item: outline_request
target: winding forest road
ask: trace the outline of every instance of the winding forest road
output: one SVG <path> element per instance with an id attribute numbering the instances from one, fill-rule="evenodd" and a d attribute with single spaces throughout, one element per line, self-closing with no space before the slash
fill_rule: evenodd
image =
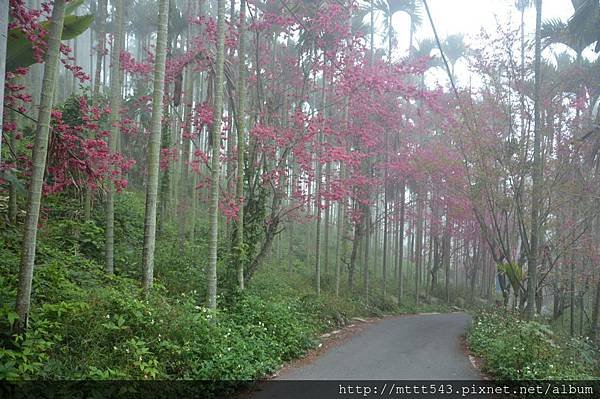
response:
<path id="1" fill-rule="evenodd" d="M 301 380 L 478 380 L 483 377 L 472 365 L 467 354 L 463 351 L 462 337 L 471 322 L 470 316 L 464 313 L 450 313 L 448 314 L 432 314 L 410 315 L 384 319 L 371 325 L 320 355 L 310 363 L 284 370 L 274 381 Z M 278 395 L 277 391 L 289 389 L 285 384 L 267 383 L 262 391 L 250 397 L 264 398 L 291 397 Z"/>
<path id="2" fill-rule="evenodd" d="M 314 362 L 295 369 L 286 370 L 277 378 L 288 380 L 394 380 L 398 379 L 419 380 L 472 380 L 481 378 L 478 372 L 474 369 L 462 348 L 461 337 L 471 321 L 470 317 L 463 313 L 411 315 L 385 319 L 369 327 L 340 345 L 319 356 Z"/>

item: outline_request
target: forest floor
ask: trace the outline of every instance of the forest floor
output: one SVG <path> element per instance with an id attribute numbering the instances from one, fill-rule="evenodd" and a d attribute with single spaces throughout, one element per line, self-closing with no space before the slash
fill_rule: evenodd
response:
<path id="1" fill-rule="evenodd" d="M 475 380 L 482 379 L 483 375 L 472 364 L 465 350 L 463 337 L 472 319 L 466 313 L 456 312 L 443 314 L 431 313 L 386 317 L 382 319 L 357 320 L 349 327 L 332 336 L 325 337 L 323 346 L 308 356 L 285 367 L 275 376 L 275 380 Z M 277 389 L 287 389 L 286 385 L 274 384 L 264 384 L 252 398 L 262 398 L 277 397 Z"/>

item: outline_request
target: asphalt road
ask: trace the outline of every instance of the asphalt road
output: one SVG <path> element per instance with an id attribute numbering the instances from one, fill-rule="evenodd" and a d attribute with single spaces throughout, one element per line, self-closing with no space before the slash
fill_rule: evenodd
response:
<path id="1" fill-rule="evenodd" d="M 471 364 L 461 345 L 461 337 L 472 320 L 469 315 L 462 313 L 436 314 L 412 315 L 385 319 L 372 325 L 322 354 L 311 363 L 287 370 L 277 377 L 278 381 L 299 380 L 477 380 L 481 379 L 481 375 Z M 307 397 L 322 397 L 316 391 L 307 396 L 295 391 L 296 396 L 289 394 L 291 386 L 300 389 L 306 385 L 273 382 L 267 384 L 252 398 Z M 314 384 L 315 390 L 321 389 L 323 385 Z"/>

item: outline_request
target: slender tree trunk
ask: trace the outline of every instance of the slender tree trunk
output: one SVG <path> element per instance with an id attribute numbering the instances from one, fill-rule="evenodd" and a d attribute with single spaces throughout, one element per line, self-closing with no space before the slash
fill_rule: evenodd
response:
<path id="1" fill-rule="evenodd" d="M 342 243 L 337 248 L 336 259 L 335 282 L 335 296 L 338 298 L 339 294 L 341 275 L 341 268 L 346 255 L 346 210 L 345 208 L 347 203 L 345 198 L 338 203 L 337 216 L 337 239 Z M 341 179 L 345 179 L 345 165 L 340 162 L 340 173 Z"/>
<path id="2" fill-rule="evenodd" d="M 377 271 L 379 259 L 378 254 L 379 256 L 380 249 L 379 245 L 380 241 L 379 236 L 380 229 L 378 221 L 379 211 L 379 195 L 375 193 L 375 212 L 373 217 L 374 221 L 373 225 L 372 225 L 374 232 L 373 254 L 374 260 L 373 265 L 374 263 L 374 274 L 377 275 Z"/>
<path id="3" fill-rule="evenodd" d="M 317 215 L 316 219 L 315 244 L 315 288 L 317 296 L 319 296 L 321 291 L 321 265 L 320 261 L 321 231 L 321 218 L 322 214 L 321 205 L 321 178 L 322 180 L 321 172 L 322 166 L 317 155 L 316 158 L 316 184 L 315 191 L 316 209 Z M 319 135 L 319 141 L 322 142 L 322 131 Z"/>
<path id="4" fill-rule="evenodd" d="M 0 167 L 2 163 L 2 151 L 3 129 L 3 118 L 4 100 L 5 72 L 7 50 L 7 33 L 9 20 L 9 0 L 0 0 Z"/>
<path id="5" fill-rule="evenodd" d="M 159 162 L 162 124 L 165 68 L 169 11 L 169 0 L 160 0 L 159 4 L 158 27 L 156 46 L 156 56 L 154 70 L 154 82 L 152 108 L 151 129 L 147 160 L 147 182 L 145 212 L 143 257 L 142 268 L 142 287 L 146 293 L 153 287 L 154 256 L 156 236 L 157 203 L 159 172 Z"/>
<path id="6" fill-rule="evenodd" d="M 14 182 L 10 182 L 9 187 L 9 193 L 8 216 L 10 222 L 15 226 L 17 222 L 18 208 L 18 200 L 17 202 L 18 192 L 17 186 Z M 17 140 L 16 138 L 19 127 L 17 114 L 11 110 L 7 109 L 6 113 L 8 121 L 16 124 L 16 129 L 12 131 L 9 138 L 10 148 L 14 151 L 13 158 L 13 162 L 16 164 L 18 158 L 17 151 Z M 2 123 L 0 119 L 0 124 Z"/>
<path id="7" fill-rule="evenodd" d="M 217 257 L 218 235 L 218 225 L 219 211 L 218 207 L 219 199 L 220 149 L 221 122 L 223 110 L 224 72 L 225 19 L 225 0 L 218 0 L 217 23 L 217 46 L 215 71 L 216 69 L 215 83 L 213 123 L 211 127 L 211 142 L 212 146 L 211 163 L 211 179 L 209 209 L 209 237 L 208 248 L 209 252 L 208 283 L 208 304 L 210 309 L 216 309 L 217 305 Z"/>
<path id="8" fill-rule="evenodd" d="M 364 250 L 364 259 L 363 263 L 364 275 L 364 283 L 365 301 L 368 305 L 369 301 L 370 287 L 369 264 L 369 258 L 370 236 L 371 223 L 370 209 L 365 206 L 366 212 L 364 216 L 365 223 L 364 230 L 365 228 L 363 240 Z"/>
<path id="9" fill-rule="evenodd" d="M 244 162 L 245 140 L 245 121 L 246 91 L 246 68 L 245 45 L 245 30 L 246 8 L 245 0 L 240 0 L 240 19 L 238 51 L 239 57 L 239 67 L 237 125 L 237 155 L 236 196 L 239 203 L 238 217 L 236 229 L 235 246 L 237 253 L 236 259 L 237 265 L 236 269 L 237 273 L 238 286 L 242 291 L 244 288 L 244 262 L 245 258 L 244 243 L 244 200 L 243 196 L 244 180 Z"/>
<path id="10" fill-rule="evenodd" d="M 535 59 L 534 63 L 535 75 L 534 112 L 535 127 L 534 136 L 532 183 L 531 226 L 530 243 L 527 272 L 528 276 L 526 318 L 532 319 L 535 312 L 535 301 L 537 282 L 538 245 L 540 229 L 540 220 L 541 194 L 543 174 L 542 173 L 541 144 L 542 135 L 541 128 L 541 102 L 540 93 L 541 71 L 541 28 L 542 0 L 536 0 L 536 24 L 535 47 Z"/>
<path id="11" fill-rule="evenodd" d="M 111 112 L 109 120 L 110 128 L 108 139 L 108 145 L 111 154 L 116 152 L 117 138 L 120 131 L 119 123 L 120 119 L 121 95 L 120 68 L 120 55 L 123 38 L 124 0 L 115 0 L 116 9 L 115 22 L 114 27 L 115 31 L 111 56 L 110 91 L 110 102 Z M 105 243 L 105 269 L 108 274 L 114 274 L 114 203 L 115 189 L 113 184 L 109 184 L 107 189 L 106 210 Z"/>
<path id="12" fill-rule="evenodd" d="M 102 69 L 102 63 L 105 51 L 106 41 L 106 24 L 107 4 L 107 0 L 98 0 L 98 13 L 96 21 L 98 25 L 96 57 L 95 73 L 94 78 L 93 95 L 96 96 L 99 94 Z"/>
<path id="13" fill-rule="evenodd" d="M 59 54 L 65 11 L 65 0 L 56 0 L 53 5 L 52 15 L 47 35 L 48 41 L 48 47 L 44 59 L 44 75 L 42 85 L 42 98 L 41 98 L 32 157 L 32 169 L 28 191 L 27 209 L 24 230 L 18 288 L 17 287 L 16 310 L 19 317 L 15 325 L 15 330 L 22 333 L 27 328 L 30 305 L 32 283 L 35 259 L 37 231 L 47 153 L 51 114 L 58 71 Z"/>
<path id="14" fill-rule="evenodd" d="M 184 83 L 183 104 L 184 110 L 183 121 L 181 129 L 181 158 L 179 168 L 180 181 L 179 188 L 181 200 L 183 206 L 179 212 L 179 241 L 181 252 L 183 252 L 186 236 L 188 232 L 190 223 L 194 223 L 189 218 L 188 210 L 192 212 L 195 190 L 195 186 L 190 188 L 190 169 L 189 165 L 192 140 L 192 120 L 194 96 L 194 84 L 196 73 L 191 66 L 187 66 L 184 76 Z M 188 28 L 186 41 L 188 50 L 192 47 L 193 28 L 194 24 L 190 24 Z M 188 12 L 190 16 L 195 16 L 195 2 L 192 0 L 188 0 Z"/>
<path id="15" fill-rule="evenodd" d="M 383 237 L 383 245 L 382 268 L 382 294 L 384 298 L 384 302 L 387 295 L 387 283 L 388 249 L 388 202 L 387 187 L 384 187 L 384 208 L 383 212 L 384 216 Z M 385 177 L 383 181 L 386 181 Z"/>
<path id="16" fill-rule="evenodd" d="M 443 255 L 442 254 L 443 259 L 445 274 L 445 288 L 446 302 L 450 304 L 450 299 L 449 286 L 450 280 L 451 248 L 451 244 L 450 237 L 444 237 L 444 242 L 442 243 L 443 247 L 442 251 Z"/>
<path id="17" fill-rule="evenodd" d="M 399 236 L 398 241 L 399 249 L 398 258 L 399 256 L 398 277 L 398 304 L 401 305 L 403 301 L 404 292 L 403 291 L 403 275 L 404 253 L 405 220 L 405 194 L 406 188 L 403 180 L 400 186 L 400 207 Z"/>
<path id="18" fill-rule="evenodd" d="M 392 245 L 390 257 L 393 257 L 392 262 L 394 267 L 393 272 L 393 277 L 396 281 L 398 277 L 398 256 L 399 222 L 399 210 L 398 197 L 399 193 L 397 187 L 395 187 L 394 200 L 391 206 L 393 211 L 394 218 L 394 222 L 392 226 L 392 232 L 390 233 L 392 241 Z"/>
<path id="19" fill-rule="evenodd" d="M 592 313 L 590 331 L 590 338 L 594 341 L 596 341 L 598 334 L 599 317 L 600 311 L 600 279 L 596 284 L 594 292 L 594 297 Z"/>
<path id="20" fill-rule="evenodd" d="M 423 204 L 421 194 L 416 194 L 417 210 L 416 222 L 415 253 L 415 305 L 418 306 L 419 304 L 420 284 L 423 259 L 423 213 Z"/>
<path id="21" fill-rule="evenodd" d="M 98 34 L 97 53 L 95 69 L 94 82 L 92 96 L 92 101 L 96 102 L 98 99 L 100 87 L 100 82 L 102 66 L 103 55 L 105 51 L 106 24 L 107 0 L 98 0 L 98 13 L 97 17 L 98 29 Z M 90 220 L 91 216 L 93 191 L 90 187 L 85 187 L 84 208 L 84 220 Z"/>
<path id="22" fill-rule="evenodd" d="M 331 220 L 331 203 L 328 198 L 325 201 L 325 213 L 323 227 L 324 231 L 323 244 L 323 263 L 326 276 L 329 274 L 329 237 Z M 330 191 L 331 162 L 328 162 L 325 169 L 325 187 L 326 193 Z"/>

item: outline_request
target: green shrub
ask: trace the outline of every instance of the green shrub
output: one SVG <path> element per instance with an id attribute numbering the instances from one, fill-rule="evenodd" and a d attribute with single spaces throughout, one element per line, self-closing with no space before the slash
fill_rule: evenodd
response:
<path id="1" fill-rule="evenodd" d="M 485 371 L 489 372 L 498 378 L 511 380 L 558 379 L 580 379 L 591 378 L 593 373 L 593 361 L 591 356 L 586 363 L 580 356 L 576 341 L 562 342 L 555 336 L 549 326 L 536 321 L 524 321 L 512 313 L 481 312 L 475 318 L 474 323 L 468 335 L 468 342 L 474 353 L 482 357 L 485 363 Z"/>
<path id="2" fill-rule="evenodd" d="M 394 304 L 374 294 L 367 305 L 358 291 L 352 295 L 342 288 L 339 298 L 333 294 L 335 279 L 323 274 L 323 290 L 318 298 L 314 292 L 312 273 L 295 257 L 292 276 L 278 264 L 266 264 L 257 271 L 244 293 L 236 292 L 224 278 L 233 270 L 226 256 L 221 256 L 219 266 L 220 287 L 219 311 L 211 311 L 201 305 L 205 302 L 207 240 L 180 245 L 177 226 L 166 223 L 157 238 L 155 257 L 155 280 L 153 290 L 146 296 L 139 287 L 140 263 L 143 239 L 143 194 L 128 191 L 116 196 L 115 223 L 115 276 L 104 273 L 104 224 L 102 207 L 96 206 L 91 221 L 81 222 L 81 204 L 66 195 L 53 196 L 45 202 L 48 217 L 39 231 L 29 328 L 25 335 L 13 335 L 10 328 L 16 317 L 14 310 L 18 271 L 21 233 L 17 227 L 0 230 L 0 348 L 0 379 L 94 379 L 107 380 L 130 379 L 192 379 L 218 381 L 251 381 L 277 370 L 284 362 L 301 356 L 316 345 L 318 335 L 325 331 L 342 327 L 354 316 L 381 315 L 383 310 L 399 311 Z M 219 243 L 220 253 L 227 253 L 230 244 L 226 236 Z M 206 236 L 206 224 L 198 224 L 197 234 L 199 238 Z M 213 388 L 222 393 L 233 387 L 224 383 Z"/>

